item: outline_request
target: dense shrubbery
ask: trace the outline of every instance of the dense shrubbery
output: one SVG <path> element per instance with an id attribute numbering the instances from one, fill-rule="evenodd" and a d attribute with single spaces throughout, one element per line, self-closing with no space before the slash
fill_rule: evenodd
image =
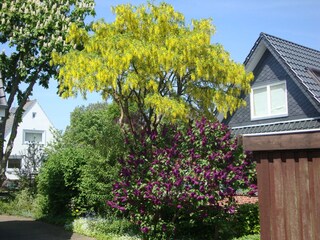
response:
<path id="1" fill-rule="evenodd" d="M 31 217 L 35 218 L 39 216 L 40 216 L 41 212 L 40 213 L 39 203 L 37 199 L 35 199 L 35 196 L 30 193 L 29 189 L 23 189 L 23 190 L 9 194 L 11 195 L 0 199 L 0 214 L 4 214 L 17 215 L 27 217 Z"/>
<path id="2" fill-rule="evenodd" d="M 219 239 L 231 239 L 235 237 L 239 237 L 252 234 L 260 234 L 259 215 L 258 204 L 243 204 L 237 206 L 235 214 L 230 215 L 226 216 L 215 223 L 215 226 L 217 226 Z"/>
<path id="3" fill-rule="evenodd" d="M 38 191 L 40 195 L 43 195 L 46 201 L 44 201 L 44 213 L 52 216 L 59 215 L 63 215 L 66 213 L 75 213 L 82 212 L 87 206 L 85 198 L 80 190 L 83 183 L 82 178 L 83 170 L 87 163 L 95 159 L 102 158 L 93 149 L 87 146 L 85 147 L 63 148 L 51 154 L 44 166 L 39 176 Z"/>
<path id="4" fill-rule="evenodd" d="M 68 215 L 79 216 L 89 212 L 104 213 L 107 211 L 106 200 L 109 199 L 113 181 L 117 178 L 119 167 L 117 160 L 124 152 L 122 133 L 119 126 L 114 122 L 118 115 L 118 110 L 113 105 L 99 104 L 95 104 L 85 108 L 84 107 L 75 109 L 71 116 L 71 124 L 67 129 L 64 135 L 58 137 L 57 141 L 51 146 L 48 152 L 48 158 L 40 172 L 39 179 L 38 189 L 42 204 L 43 213 L 46 215 Z"/>
<path id="5" fill-rule="evenodd" d="M 167 239 L 183 229 L 211 226 L 211 237 L 213 232 L 212 226 L 227 216 L 235 211 L 235 203 L 233 197 L 238 189 L 248 190 L 251 194 L 255 192 L 255 186 L 250 183 L 254 166 L 251 160 L 237 144 L 236 140 L 230 137 L 230 132 L 226 126 L 203 119 L 196 122 L 189 128 L 184 127 L 164 126 L 158 131 L 147 132 L 143 131 L 130 139 L 126 139 L 130 152 L 126 159 L 122 159 L 121 181 L 115 183 L 113 192 L 114 196 L 113 201 L 108 201 L 109 205 L 128 215 L 140 228 L 145 237 L 149 239 Z"/>

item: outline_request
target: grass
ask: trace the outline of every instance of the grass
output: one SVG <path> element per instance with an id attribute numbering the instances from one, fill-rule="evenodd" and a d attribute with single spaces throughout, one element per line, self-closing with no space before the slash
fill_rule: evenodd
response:
<path id="1" fill-rule="evenodd" d="M 36 213 L 38 210 L 38 205 L 34 198 L 31 196 L 27 190 L 23 190 L 18 193 L 14 193 L 6 194 L 6 196 L 1 199 L 0 204 L 0 214 L 4 214 L 21 216 L 26 217 L 36 218 Z"/>
<path id="2" fill-rule="evenodd" d="M 260 234 L 256 234 L 252 235 L 249 235 L 243 236 L 239 238 L 235 238 L 232 240 L 260 240 Z"/>
<path id="3" fill-rule="evenodd" d="M 113 217 L 108 217 L 104 218 L 99 217 L 95 218 L 80 218 L 76 219 L 70 224 L 66 225 L 66 229 L 81 234 L 89 236 L 94 237 L 99 240 L 117 240 L 115 239 L 124 240 L 137 240 L 142 239 L 138 237 L 136 227 L 131 224 L 128 220 L 124 219 L 120 219 Z"/>

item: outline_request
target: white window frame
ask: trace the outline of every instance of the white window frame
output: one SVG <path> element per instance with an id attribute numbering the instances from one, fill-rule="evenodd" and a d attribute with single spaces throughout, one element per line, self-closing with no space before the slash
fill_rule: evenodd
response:
<path id="1" fill-rule="evenodd" d="M 26 134 L 29 133 L 41 133 L 42 135 L 41 143 L 40 141 L 39 144 L 43 144 L 44 146 L 45 142 L 45 131 L 41 130 L 24 130 L 23 133 L 23 144 L 26 145 L 30 143 L 30 142 L 25 140 L 26 138 Z"/>
<path id="2" fill-rule="evenodd" d="M 288 107 L 287 94 L 287 90 L 286 81 L 282 81 L 276 83 L 255 87 L 251 89 L 250 98 L 250 110 L 251 120 L 258 120 L 274 118 L 280 117 L 284 117 L 288 116 Z M 284 84 L 285 88 L 285 112 L 280 114 L 272 114 L 271 111 L 271 93 L 270 88 L 273 86 L 280 85 Z M 254 116 L 254 106 L 253 95 L 253 91 L 259 89 L 263 89 L 261 88 L 266 88 L 267 90 L 267 107 L 268 107 L 266 115 L 258 116 Z"/>

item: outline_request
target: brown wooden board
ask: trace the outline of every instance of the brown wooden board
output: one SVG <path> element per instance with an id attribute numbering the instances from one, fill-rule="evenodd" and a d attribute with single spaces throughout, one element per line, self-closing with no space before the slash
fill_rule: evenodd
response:
<path id="1" fill-rule="evenodd" d="M 310 184 L 309 173 L 308 158 L 306 158 L 306 153 L 301 151 L 299 153 L 299 175 L 300 193 L 299 198 L 300 196 L 301 212 L 301 219 L 302 238 L 303 240 L 307 240 L 312 239 L 312 232 L 311 223 L 310 192 Z"/>
<path id="2" fill-rule="evenodd" d="M 311 177 L 313 181 L 313 190 L 311 193 L 312 208 L 313 218 L 313 235 L 314 239 L 319 239 L 320 237 L 320 150 L 315 150 L 310 153 L 310 155 L 312 159 L 312 166 L 310 166 L 312 169 L 312 173 Z"/>
<path id="3" fill-rule="evenodd" d="M 294 149 L 292 150 L 303 149 L 320 149 L 320 131 L 317 132 L 304 133 L 284 134 L 269 135 L 257 136 L 242 136 L 240 142 L 242 143 L 245 150 L 254 151 L 260 151 L 283 150 L 287 150 Z"/>
<path id="4" fill-rule="evenodd" d="M 285 218 L 285 228 L 287 239 L 295 239 L 301 237 L 301 230 L 299 224 L 299 216 L 298 201 L 297 178 L 295 168 L 296 163 L 294 157 L 294 153 L 292 151 L 283 153 L 283 157 L 286 159 L 282 166 L 284 171 L 283 176 L 284 191 L 285 211 L 284 210 Z"/>
<path id="5" fill-rule="evenodd" d="M 255 153 L 254 155 L 255 159 L 259 159 L 256 166 L 257 170 L 257 179 L 258 189 L 259 203 L 260 225 L 265 227 L 261 228 L 260 232 L 261 236 L 261 240 L 270 240 L 271 238 L 270 214 L 271 213 L 270 208 L 270 196 L 269 173 L 269 161 L 266 153 Z"/>
<path id="6" fill-rule="evenodd" d="M 273 217 L 271 222 L 272 228 L 272 239 L 286 239 L 285 229 L 284 204 L 284 188 L 283 179 L 282 162 L 280 152 L 276 151 L 278 152 L 273 152 L 272 157 L 273 160 L 272 167 L 269 166 L 269 169 L 272 169 L 273 173 L 270 174 L 270 182 L 272 182 L 272 188 L 270 189 L 273 193 L 271 199 L 272 203 L 271 204 Z"/>

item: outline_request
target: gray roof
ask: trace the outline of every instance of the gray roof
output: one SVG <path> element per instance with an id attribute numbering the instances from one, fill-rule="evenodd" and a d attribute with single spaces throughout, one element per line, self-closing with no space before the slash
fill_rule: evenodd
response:
<path id="1" fill-rule="evenodd" d="M 265 45 L 272 53 L 277 55 L 282 63 L 284 63 L 291 72 L 306 89 L 307 91 L 316 102 L 316 104 L 320 104 L 320 81 L 314 75 L 310 73 L 310 70 L 315 69 L 320 71 L 320 51 L 303 46 L 280 38 L 265 33 L 261 33 L 260 36 L 255 45 L 243 64 L 247 65 L 255 50 L 259 45 L 262 41 Z"/>
<path id="2" fill-rule="evenodd" d="M 16 108 L 11 108 L 10 111 L 10 115 L 6 122 L 5 131 L 5 137 L 10 133 L 13 125 L 14 116 L 16 111 Z M 36 100 L 28 100 L 24 106 L 23 108 L 24 110 L 24 115 L 36 102 Z"/>
<path id="3" fill-rule="evenodd" d="M 258 134 L 256 133 L 262 134 L 269 133 L 267 134 L 274 133 L 278 133 L 292 131 L 305 131 L 306 129 L 311 130 L 319 130 L 320 128 L 320 118 L 315 118 L 317 119 L 305 119 L 292 121 L 274 122 L 276 123 L 260 124 L 247 126 L 237 127 L 232 128 L 232 134 L 234 135 L 247 134 Z"/>
<path id="4" fill-rule="evenodd" d="M 320 67 L 320 51 L 306 47 L 262 32 L 246 59 L 244 63 L 248 71 L 253 71 L 257 65 L 267 48 L 286 71 L 297 84 L 305 95 L 316 108 L 319 109 L 320 97 L 320 81 L 319 77 Z M 320 129 L 320 112 L 317 117 L 282 121 L 273 122 L 247 125 L 245 126 L 236 126 L 232 127 L 232 132 L 234 135 L 245 134 L 259 134 L 282 133 L 290 131 L 311 131 Z"/>

